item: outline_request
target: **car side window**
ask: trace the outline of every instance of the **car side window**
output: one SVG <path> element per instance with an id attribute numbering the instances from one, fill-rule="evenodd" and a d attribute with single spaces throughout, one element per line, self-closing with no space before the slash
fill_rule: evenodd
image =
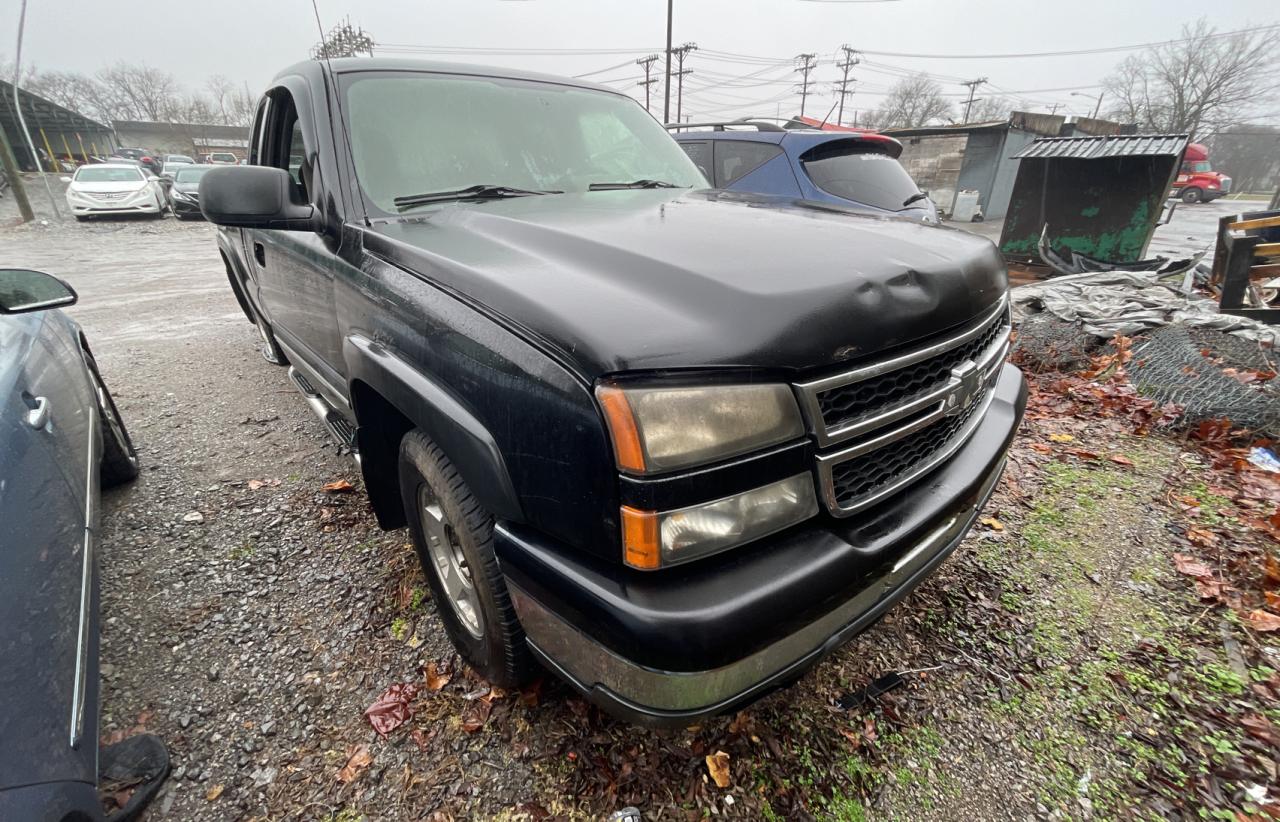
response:
<path id="1" fill-rule="evenodd" d="M 714 155 L 715 159 L 715 185 L 719 188 L 724 188 L 784 152 L 776 144 L 742 140 L 722 140 L 716 142 Z"/>
<path id="2" fill-rule="evenodd" d="M 711 166 L 712 154 L 711 145 L 708 141 L 687 142 L 681 141 L 680 146 L 709 181 L 713 179 Z"/>

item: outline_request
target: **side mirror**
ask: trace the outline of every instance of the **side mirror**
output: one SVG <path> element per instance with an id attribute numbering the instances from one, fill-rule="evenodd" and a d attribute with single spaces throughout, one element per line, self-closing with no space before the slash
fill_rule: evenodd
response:
<path id="1" fill-rule="evenodd" d="M 199 184 L 199 198 L 202 212 L 210 222 L 225 226 L 269 229 L 314 231 L 319 228 L 313 206 L 302 201 L 289 173 L 279 168 L 263 166 L 216 166 L 204 174 Z"/>
<path id="2" fill-rule="evenodd" d="M 60 176 L 60 182 L 68 184 L 72 182 L 72 178 L 68 176 Z"/>
<path id="3" fill-rule="evenodd" d="M 14 314 L 44 310 L 72 305 L 77 301 L 77 294 L 68 284 L 53 276 L 42 272 L 22 269 L 0 269 L 0 314 Z"/>

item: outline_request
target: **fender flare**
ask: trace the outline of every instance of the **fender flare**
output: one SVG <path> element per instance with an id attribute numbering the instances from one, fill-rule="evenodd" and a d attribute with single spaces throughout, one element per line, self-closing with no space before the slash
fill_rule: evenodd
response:
<path id="1" fill-rule="evenodd" d="M 451 391 L 385 346 L 357 333 L 344 338 L 343 346 L 349 384 L 362 383 L 378 394 L 441 448 L 460 474 L 473 494 L 489 513 L 499 520 L 523 521 L 519 500 L 501 452 L 492 434 Z M 385 483 L 385 476 L 370 477 L 372 470 L 388 470 L 362 459 L 366 486 L 372 489 Z M 359 392 L 352 390 L 351 395 L 359 439 L 366 429 L 362 424 Z"/>

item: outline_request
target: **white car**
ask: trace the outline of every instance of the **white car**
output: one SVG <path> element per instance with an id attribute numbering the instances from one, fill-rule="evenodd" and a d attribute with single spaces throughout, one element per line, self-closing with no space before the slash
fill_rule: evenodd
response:
<path id="1" fill-rule="evenodd" d="M 177 170 L 183 166 L 194 165 L 195 161 L 191 157 L 183 155 L 165 155 L 162 164 L 161 176 L 172 178 L 176 175 Z"/>
<path id="2" fill-rule="evenodd" d="M 62 181 L 67 183 L 66 200 L 76 219 L 82 221 L 93 215 L 136 213 L 162 216 L 167 197 L 160 179 L 136 164 L 109 164 L 83 165 L 70 177 L 63 177 Z"/>

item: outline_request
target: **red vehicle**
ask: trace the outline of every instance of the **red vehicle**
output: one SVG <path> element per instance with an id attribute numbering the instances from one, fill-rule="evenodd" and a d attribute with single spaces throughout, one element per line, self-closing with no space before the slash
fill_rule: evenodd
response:
<path id="1" fill-rule="evenodd" d="M 1184 203 L 1208 202 L 1230 192 L 1231 178 L 1213 170 L 1208 158 L 1208 147 L 1202 144 L 1191 143 L 1187 146 L 1182 164 L 1173 186 L 1173 195 L 1180 197 Z"/>

